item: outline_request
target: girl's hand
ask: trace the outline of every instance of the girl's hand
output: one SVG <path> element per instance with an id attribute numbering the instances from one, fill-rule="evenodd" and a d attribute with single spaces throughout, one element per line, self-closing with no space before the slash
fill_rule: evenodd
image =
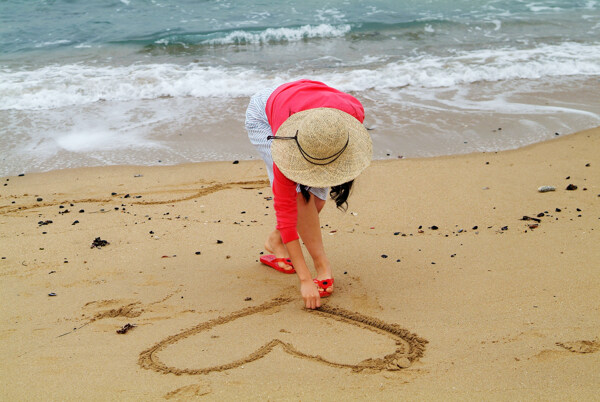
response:
<path id="1" fill-rule="evenodd" d="M 320 296 L 317 288 L 314 282 L 313 283 L 312 279 L 305 281 L 301 281 L 301 285 L 300 287 L 301 293 L 305 303 L 305 307 L 308 308 L 313 309 L 317 308 L 321 306 Z"/>

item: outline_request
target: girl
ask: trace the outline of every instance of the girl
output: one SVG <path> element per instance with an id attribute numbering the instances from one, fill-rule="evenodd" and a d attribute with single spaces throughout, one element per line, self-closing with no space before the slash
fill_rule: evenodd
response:
<path id="1" fill-rule="evenodd" d="M 372 155 L 372 144 L 369 134 L 362 124 L 365 110 L 356 98 L 316 81 L 300 80 L 260 91 L 251 98 L 246 115 L 246 127 L 251 142 L 257 149 L 265 162 L 272 188 L 277 224 L 265 242 L 265 249 L 273 255 L 261 256 L 261 262 L 281 272 L 297 274 L 300 280 L 300 289 L 306 308 L 316 309 L 321 306 L 320 298 L 332 295 L 334 282 L 331 267 L 324 250 L 320 227 L 319 214 L 324 205 L 328 192 L 339 209 L 345 210 L 346 203 L 353 181 L 370 163 Z M 300 236 L 313 260 L 317 275 L 313 280 L 300 247 Z"/>

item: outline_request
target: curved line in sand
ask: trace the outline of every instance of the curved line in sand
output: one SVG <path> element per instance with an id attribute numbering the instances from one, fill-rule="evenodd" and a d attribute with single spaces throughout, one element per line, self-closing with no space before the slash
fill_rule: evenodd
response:
<path id="1" fill-rule="evenodd" d="M 195 192 L 194 194 L 180 198 L 157 201 L 135 201 L 127 202 L 131 205 L 149 205 L 172 204 L 199 198 L 217 192 L 235 187 L 239 187 L 243 189 L 250 189 L 263 188 L 269 184 L 269 180 L 256 180 L 254 181 L 243 181 L 228 183 L 218 183 L 205 188 L 197 189 L 167 190 L 142 193 L 142 194 L 152 194 L 184 192 Z M 87 199 L 70 200 L 66 200 L 59 202 L 52 202 L 38 203 L 10 208 L 10 205 L 0 206 L 0 215 L 18 212 L 23 212 L 35 208 L 40 208 L 49 207 L 66 204 L 91 203 L 97 203 L 108 204 L 112 202 L 117 202 L 120 204 L 124 201 L 120 198 L 85 198 Z"/>
<path id="2" fill-rule="evenodd" d="M 386 335 L 395 340 L 397 346 L 395 351 L 381 358 L 369 358 L 357 364 L 349 364 L 334 362 L 317 355 L 311 355 L 300 351 L 291 344 L 277 339 L 273 339 L 249 355 L 245 357 L 226 364 L 195 369 L 182 369 L 175 367 L 170 367 L 161 362 L 157 355 L 161 351 L 171 345 L 191 336 L 235 320 L 239 318 L 265 311 L 288 303 L 294 299 L 279 297 L 255 307 L 249 307 L 230 314 L 226 316 L 207 321 L 164 339 L 148 349 L 139 354 L 138 364 L 143 368 L 167 374 L 180 374 L 196 375 L 229 370 L 257 360 L 265 356 L 277 346 L 281 346 L 285 352 L 293 356 L 314 361 L 338 368 L 349 368 L 355 371 L 361 371 L 367 369 L 378 371 L 386 370 L 395 371 L 405 368 L 423 355 L 427 341 L 395 324 L 388 324 L 380 320 L 336 307 L 325 305 L 318 310 L 310 311 L 310 313 L 338 320 L 367 330 Z"/>

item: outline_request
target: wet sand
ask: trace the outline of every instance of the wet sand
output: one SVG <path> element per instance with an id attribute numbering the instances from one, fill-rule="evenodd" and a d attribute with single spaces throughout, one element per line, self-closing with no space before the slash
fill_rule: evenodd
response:
<path id="1" fill-rule="evenodd" d="M 303 310 L 295 275 L 283 275 L 258 263 L 263 241 L 274 223 L 271 195 L 262 161 L 202 163 L 169 167 L 114 167 L 77 169 L 0 178 L 0 323 L 1 379 L 0 399 L 99 400 L 146 400 L 203 398 L 311 400 L 316 399 L 506 399 L 594 400 L 600 387 L 600 280 L 598 273 L 600 234 L 600 128 L 510 151 L 418 159 L 376 161 L 358 180 L 347 213 L 338 212 L 329 202 L 322 214 L 323 235 L 336 280 L 336 291 L 320 312 Z M 556 191 L 539 193 L 538 186 L 554 186 Z"/>

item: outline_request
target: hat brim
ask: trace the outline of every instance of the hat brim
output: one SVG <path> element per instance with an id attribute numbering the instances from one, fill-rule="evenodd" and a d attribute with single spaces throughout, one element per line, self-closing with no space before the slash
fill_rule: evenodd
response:
<path id="1" fill-rule="evenodd" d="M 293 137 L 299 129 L 316 120 L 325 128 L 319 135 L 326 135 L 327 127 L 334 125 L 338 127 L 343 126 L 348 133 L 348 144 L 342 154 L 333 162 L 323 165 L 315 164 L 305 159 L 299 149 L 296 141 L 284 140 L 273 140 L 271 146 L 272 157 L 279 170 L 290 180 L 311 187 L 329 187 L 339 185 L 355 179 L 364 169 L 370 165 L 372 157 L 372 142 L 370 136 L 364 126 L 355 118 L 349 114 L 334 108 L 317 108 L 296 113 L 289 117 L 280 127 L 277 132 L 277 136 L 288 137 Z"/>

